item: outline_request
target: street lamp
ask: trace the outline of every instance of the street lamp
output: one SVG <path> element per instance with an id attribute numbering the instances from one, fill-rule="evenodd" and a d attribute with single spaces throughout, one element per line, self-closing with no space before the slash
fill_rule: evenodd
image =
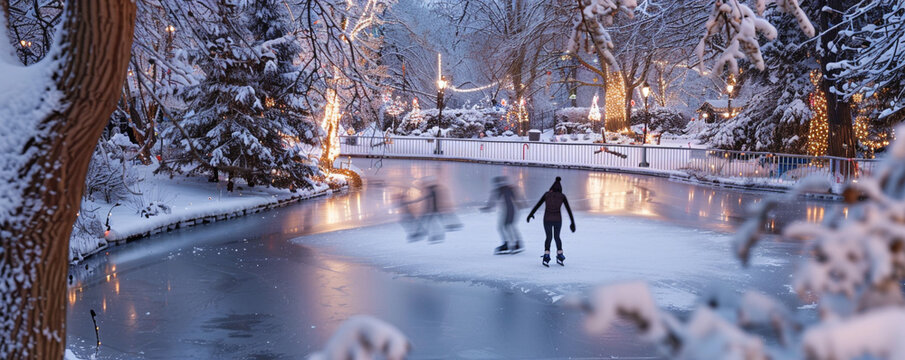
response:
<path id="1" fill-rule="evenodd" d="M 437 82 L 438 89 L 437 98 L 438 115 L 437 122 L 438 130 L 436 134 L 437 139 L 436 144 L 435 154 L 442 154 L 440 142 L 440 135 L 442 127 L 442 113 L 444 106 L 444 97 L 445 89 L 448 85 L 448 81 L 445 80 L 445 77 L 441 76 Z"/>
<path id="2" fill-rule="evenodd" d="M 642 150 L 642 160 L 639 166 L 642 167 L 649 167 L 649 163 L 647 162 L 646 149 L 644 146 L 646 143 L 649 124 L 650 121 L 649 104 L 650 87 L 646 80 L 642 85 L 641 92 L 645 102 L 645 126 L 643 131 Z"/>
<path id="3" fill-rule="evenodd" d="M 731 114 L 733 113 L 731 105 L 732 94 L 735 87 L 735 80 L 734 78 L 731 74 L 727 83 L 726 88 L 728 97 L 727 104 L 727 113 Z"/>

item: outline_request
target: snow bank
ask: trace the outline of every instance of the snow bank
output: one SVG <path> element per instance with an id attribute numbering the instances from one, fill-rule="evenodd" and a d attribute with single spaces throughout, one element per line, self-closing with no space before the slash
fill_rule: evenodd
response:
<path id="1" fill-rule="evenodd" d="M 473 281 L 539 295 L 549 300 L 557 300 L 565 294 L 581 291 L 592 285 L 625 281 L 646 280 L 651 286 L 654 298 L 659 304 L 680 309 L 690 309 L 697 298 L 696 291 L 715 278 L 721 278 L 727 281 L 743 281 L 738 262 L 729 255 L 729 235 L 676 226 L 643 219 L 591 216 L 583 212 L 576 215 L 577 230 L 574 234 L 565 229 L 562 235 L 566 259 L 566 267 L 553 266 L 549 268 L 542 267 L 540 256 L 543 252 L 543 232 L 540 222 L 527 224 L 520 218 L 517 225 L 522 233 L 527 251 L 517 255 L 493 255 L 493 250 L 500 242 L 495 214 L 491 215 L 472 212 L 459 214 L 465 227 L 462 231 L 448 233 L 445 242 L 434 244 L 423 242 L 409 243 L 400 224 L 388 224 L 301 237 L 293 240 L 298 243 L 315 244 L 331 252 L 354 257 L 391 271 L 411 276 L 458 281 Z M 773 263 L 783 263 L 777 259 Z"/>
<path id="2" fill-rule="evenodd" d="M 331 191 L 327 184 L 318 184 L 313 189 L 295 191 L 259 186 L 252 188 L 237 186 L 237 190 L 231 193 L 227 191 L 225 184 L 207 182 L 205 178 L 178 176 L 173 177 L 152 175 L 147 168 L 141 170 L 147 173 L 144 182 L 139 186 L 144 200 L 125 201 L 117 206 L 100 202 L 84 201 L 83 208 L 97 209 L 97 215 L 107 231 L 96 236 L 75 237 L 70 240 L 70 258 L 74 263 L 106 248 L 111 244 L 179 228 L 222 220 L 257 212 L 300 200 L 327 194 Z M 143 216 L 141 211 L 150 208 L 156 209 L 153 204 L 165 205 L 170 211 L 161 211 L 152 216 Z"/>

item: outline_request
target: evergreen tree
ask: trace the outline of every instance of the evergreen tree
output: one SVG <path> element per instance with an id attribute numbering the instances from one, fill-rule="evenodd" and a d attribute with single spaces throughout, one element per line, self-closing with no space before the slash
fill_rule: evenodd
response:
<path id="1" fill-rule="evenodd" d="M 778 152 L 804 154 L 806 150 L 808 127 L 812 115 L 809 105 L 809 94 L 815 89 L 810 82 L 810 71 L 818 67 L 816 59 L 812 55 L 811 47 L 806 44 L 807 37 L 798 30 L 797 20 L 781 12 L 768 10 L 765 16 L 778 29 L 778 38 L 761 46 L 766 69 L 760 72 L 751 66 L 739 76 L 739 87 L 743 89 L 741 96 L 733 94 L 733 104 L 745 102 L 744 107 L 738 115 L 729 119 L 719 119 L 708 125 L 701 135 L 702 139 L 713 146 L 723 149 Z"/>
<path id="2" fill-rule="evenodd" d="M 181 94 L 190 109 L 181 122 L 188 138 L 175 128 L 168 129 L 165 135 L 180 145 L 186 153 L 196 152 L 206 158 L 202 166 L 195 166 L 196 158 L 185 154 L 176 162 L 191 173 L 209 172 L 215 182 L 221 170 L 227 172 L 230 178 L 241 177 L 251 186 L 268 182 L 280 187 L 294 188 L 310 186 L 308 177 L 316 173 L 318 168 L 300 152 L 300 143 L 313 144 L 317 134 L 317 128 L 304 107 L 303 93 L 297 83 L 298 67 L 292 63 L 300 49 L 293 35 L 287 32 L 286 22 L 289 17 L 283 4 L 269 0 L 255 2 L 245 9 L 223 0 L 218 4 L 216 18 L 197 29 L 205 41 L 200 47 L 190 51 L 196 66 L 204 72 L 205 77 L 197 84 L 186 87 Z M 248 17 L 242 17 L 243 9 L 248 13 Z"/>

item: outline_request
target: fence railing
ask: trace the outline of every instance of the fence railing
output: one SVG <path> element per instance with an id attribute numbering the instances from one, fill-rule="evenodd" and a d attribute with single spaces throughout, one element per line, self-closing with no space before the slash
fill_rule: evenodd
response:
<path id="1" fill-rule="evenodd" d="M 717 178 L 721 181 L 743 184 L 757 183 L 790 185 L 805 177 L 815 175 L 823 176 L 834 182 L 841 183 L 872 173 L 877 163 L 874 159 L 853 159 L 770 153 L 654 146 L 486 140 L 421 137 L 379 137 L 347 136 L 341 138 L 341 154 L 352 156 L 401 157 L 414 158 L 468 160 L 518 164 L 545 165 L 696 175 Z"/>

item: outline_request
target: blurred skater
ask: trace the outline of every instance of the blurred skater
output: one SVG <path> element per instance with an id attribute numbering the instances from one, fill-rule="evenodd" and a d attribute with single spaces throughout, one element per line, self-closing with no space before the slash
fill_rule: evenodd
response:
<path id="1" fill-rule="evenodd" d="M 416 212 L 413 206 L 414 202 L 409 195 L 407 191 L 402 191 L 393 195 L 393 203 L 400 211 L 400 223 L 406 232 L 411 242 L 418 229 L 417 216 Z"/>
<path id="2" fill-rule="evenodd" d="M 562 226 L 561 206 L 564 204 L 571 221 L 570 230 L 574 233 L 576 229 L 574 218 L 566 196 L 562 192 L 561 178 L 557 176 L 549 191 L 543 194 L 539 201 L 531 211 L 527 218 L 527 222 L 534 218 L 534 214 L 541 205 L 546 203 L 543 222 L 546 237 L 545 240 L 545 252 L 542 258 L 542 264 L 549 267 L 550 255 L 551 238 L 555 238 L 557 250 L 557 263 L 564 267 L 564 258 L 560 234 Z"/>
<path id="3" fill-rule="evenodd" d="M 417 231 L 410 237 L 410 241 L 416 241 L 427 235 L 430 241 L 437 242 L 444 240 L 446 231 L 454 231 L 462 228 L 462 224 L 453 211 L 453 205 L 447 190 L 432 177 L 428 177 L 423 180 L 424 184 L 422 188 L 422 192 L 423 196 L 414 202 L 422 202 L 424 207 L 423 213 L 418 219 Z"/>
<path id="4" fill-rule="evenodd" d="M 498 229 L 503 243 L 495 249 L 494 254 L 498 255 L 505 254 L 515 254 L 523 251 L 520 235 L 515 225 L 515 221 L 518 207 L 518 201 L 515 189 L 507 180 L 506 176 L 498 176 L 493 179 L 494 187 L 487 205 L 480 210 L 485 211 L 489 211 L 495 206 L 498 201 L 501 203 Z"/>

